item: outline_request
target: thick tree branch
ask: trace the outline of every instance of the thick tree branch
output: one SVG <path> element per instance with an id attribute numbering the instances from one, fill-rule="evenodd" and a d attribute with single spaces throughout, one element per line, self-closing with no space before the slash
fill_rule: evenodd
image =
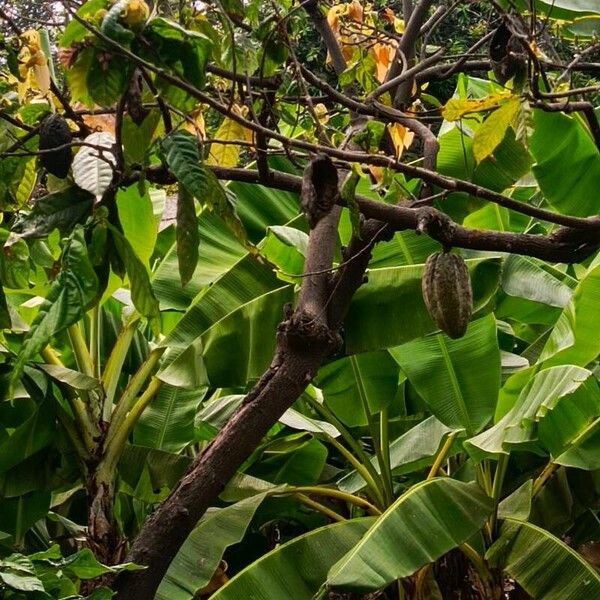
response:
<path id="1" fill-rule="evenodd" d="M 425 218 L 431 225 L 423 228 L 422 232 L 437 240 L 448 245 L 467 249 L 513 253 L 535 257 L 552 262 L 573 263 L 580 262 L 594 253 L 600 246 L 600 221 L 597 217 L 590 219 L 590 223 L 597 223 L 594 228 L 580 229 L 561 227 L 549 236 L 491 231 L 467 228 L 453 222 L 447 215 L 433 208 L 413 208 L 378 202 L 362 196 L 357 196 L 357 203 L 362 214 L 369 219 L 373 219 L 390 225 L 393 230 L 399 231 L 408 229 L 417 230 L 418 224 Z M 235 168 L 210 167 L 219 179 L 238 181 L 249 183 L 261 183 L 260 176 L 257 171 Z M 268 187 L 300 193 L 302 185 L 302 178 L 297 176 L 272 170 Z M 160 183 L 168 183 L 173 181 L 164 169 L 150 169 L 147 174 L 148 180 Z M 432 223 L 439 223 L 443 225 L 435 227 Z"/>

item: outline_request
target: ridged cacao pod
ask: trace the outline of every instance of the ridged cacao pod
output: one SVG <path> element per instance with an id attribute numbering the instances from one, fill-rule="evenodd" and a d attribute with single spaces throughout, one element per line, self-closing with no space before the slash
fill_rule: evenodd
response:
<path id="1" fill-rule="evenodd" d="M 465 333 L 472 313 L 473 305 L 472 289 L 468 269 L 464 261 L 460 256 L 446 252 L 431 254 L 426 263 L 422 279 L 422 291 L 424 300 L 429 313 L 436 325 L 450 337 L 454 339 L 462 337 Z"/>
<path id="2" fill-rule="evenodd" d="M 39 150 L 48 150 L 69 144 L 72 140 L 72 134 L 64 118 L 58 114 L 52 114 L 45 119 L 40 126 L 39 145 Z M 66 177 L 72 162 L 72 151 L 70 147 L 66 147 L 52 152 L 44 153 L 40 155 L 41 164 L 50 173 L 61 179 Z"/>

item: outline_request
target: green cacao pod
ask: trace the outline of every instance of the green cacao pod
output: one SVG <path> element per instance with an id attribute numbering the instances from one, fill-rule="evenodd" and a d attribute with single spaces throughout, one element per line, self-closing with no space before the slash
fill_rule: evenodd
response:
<path id="1" fill-rule="evenodd" d="M 426 263 L 422 279 L 422 291 L 424 300 L 429 313 L 436 325 L 450 337 L 454 339 L 462 337 L 465 333 L 472 313 L 473 305 L 472 289 L 468 269 L 464 261 L 460 256 L 446 252 L 431 254 Z"/>
<path id="2" fill-rule="evenodd" d="M 53 114 L 44 119 L 40 127 L 39 144 L 39 150 L 49 150 L 69 144 L 72 140 L 72 135 L 68 125 L 63 117 L 58 114 Z M 46 152 L 40 155 L 41 164 L 50 173 L 61 179 L 66 177 L 72 162 L 72 152 L 71 147 L 65 147 L 52 152 Z"/>

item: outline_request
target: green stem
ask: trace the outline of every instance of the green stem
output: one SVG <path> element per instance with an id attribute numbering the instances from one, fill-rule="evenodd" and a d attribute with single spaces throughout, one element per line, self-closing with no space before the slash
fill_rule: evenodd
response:
<path id="1" fill-rule="evenodd" d="M 560 465 L 552 462 L 549 462 L 535 481 L 533 485 L 532 496 L 535 497 L 541 490 L 546 482 L 554 473 L 558 469 Z"/>
<path id="2" fill-rule="evenodd" d="M 77 323 L 67 328 L 68 334 L 76 361 L 77 366 L 79 371 L 91 377 L 94 377 L 94 372 L 92 360 L 85 339 L 81 330 L 80 323 Z"/>
<path id="3" fill-rule="evenodd" d="M 351 461 L 354 467 L 359 470 L 353 463 L 356 462 L 364 467 L 360 470 L 362 476 L 373 491 L 377 490 L 375 497 L 382 498 L 382 488 L 378 484 L 380 475 L 371 462 L 371 458 L 344 425 L 326 405 L 319 402 L 306 393 L 305 397 L 313 408 L 323 419 L 336 427 L 342 437 L 359 461 Z M 365 470 L 369 473 L 368 478 L 361 472 Z M 344 451 L 347 452 L 345 448 L 335 440 Z M 380 506 L 384 506 L 383 501 Z"/>
<path id="4" fill-rule="evenodd" d="M 288 490 L 294 493 L 302 493 L 310 495 L 320 495 L 337 499 L 350 503 L 365 509 L 374 515 L 380 515 L 381 511 L 376 507 L 365 499 L 361 497 L 339 490 L 331 488 L 314 486 L 301 486 L 295 487 L 291 486 Z"/>
<path id="5" fill-rule="evenodd" d="M 337 522 L 342 522 L 347 520 L 338 513 L 329 508 L 324 505 L 313 500 L 303 494 L 299 493 L 295 495 L 302 503 L 327 516 L 333 520 Z"/>
<path id="6" fill-rule="evenodd" d="M 114 476 L 114 471 L 120 458 L 128 438 L 138 420 L 145 409 L 154 397 L 162 385 L 162 381 L 156 377 L 153 377 L 145 390 L 139 397 L 116 429 L 113 430 L 114 421 L 111 423 L 105 446 L 104 456 L 98 468 L 98 477 L 102 480 L 108 480 L 105 478 Z"/>
<path id="7" fill-rule="evenodd" d="M 381 479 L 383 486 L 383 492 L 386 506 L 393 504 L 393 492 L 391 487 L 391 483 L 385 475 L 385 462 L 382 451 L 378 428 L 370 409 L 362 381 L 361 375 L 357 366 L 357 362 L 355 357 L 350 357 L 350 361 L 355 377 L 359 393 L 359 397 L 366 417 L 369 430 L 374 446 L 381 475 Z"/>
<path id="8" fill-rule="evenodd" d="M 91 358 L 93 373 L 96 378 L 100 379 L 101 375 L 100 352 L 100 345 L 101 341 L 100 336 L 101 329 L 100 324 L 101 313 L 99 305 L 97 304 L 93 307 L 89 316 L 90 322 L 90 330 L 89 351 Z"/>
<path id="9" fill-rule="evenodd" d="M 447 438 L 443 445 L 439 451 L 431 468 L 426 479 L 429 480 L 437 476 L 438 472 L 441 468 L 442 463 L 443 463 L 451 449 L 455 439 L 458 435 L 459 431 L 455 431 L 450 433 Z"/>
<path id="10" fill-rule="evenodd" d="M 393 501 L 393 487 L 392 472 L 390 454 L 389 431 L 389 411 L 387 407 L 382 409 L 380 414 L 379 425 L 379 434 L 381 454 L 383 463 L 382 468 L 382 472 L 386 486 L 389 490 L 390 494 L 390 505 Z"/>
<path id="11" fill-rule="evenodd" d="M 86 454 L 93 452 L 96 446 L 94 439 L 100 433 L 98 429 L 97 424 L 93 422 L 88 410 L 87 406 L 71 387 L 65 386 L 61 388 L 66 399 L 75 417 L 82 440 L 86 449 Z M 47 346 L 39 352 L 45 362 L 56 366 L 65 367 L 55 351 L 51 346 Z"/>
<path id="12" fill-rule="evenodd" d="M 370 470 L 366 468 L 365 464 L 358 459 L 342 444 L 336 439 L 328 434 L 324 434 L 329 443 L 335 447 L 339 451 L 361 476 L 364 480 L 373 498 L 379 507 L 384 508 L 386 506 L 381 488 L 377 485 L 377 480 L 372 477 Z"/>
<path id="13" fill-rule="evenodd" d="M 499 454 L 498 462 L 494 477 L 492 489 L 492 497 L 494 510 L 490 519 L 489 527 L 492 536 L 494 536 L 496 527 L 498 507 L 502 488 L 509 460 L 509 454 Z"/>
<path id="14" fill-rule="evenodd" d="M 165 347 L 159 347 L 151 351 L 147 358 L 132 377 L 129 383 L 123 392 L 118 402 L 110 420 L 110 426 L 106 437 L 105 448 L 111 443 L 112 438 L 116 435 L 125 419 L 135 404 L 137 396 L 145 382 L 154 370 L 159 360 L 166 349 Z"/>
<path id="15" fill-rule="evenodd" d="M 105 394 L 102 416 L 104 422 L 110 422 L 117 387 L 122 368 L 136 330 L 136 325 L 140 317 L 135 317 L 123 327 L 114 345 L 106 363 L 104 371 L 102 375 L 102 382 Z"/>

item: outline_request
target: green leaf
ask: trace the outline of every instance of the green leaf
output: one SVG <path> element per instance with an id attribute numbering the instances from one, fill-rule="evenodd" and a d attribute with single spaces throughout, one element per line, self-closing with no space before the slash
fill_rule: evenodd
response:
<path id="1" fill-rule="evenodd" d="M 99 282 L 88 255 L 82 226 L 78 226 L 66 241 L 62 255 L 62 268 L 58 276 L 51 286 L 47 297 L 42 304 L 23 342 L 16 359 L 11 377 L 11 382 L 17 382 L 26 363 L 45 347 L 52 337 L 81 319 L 97 295 Z"/>
<path id="2" fill-rule="evenodd" d="M 0 530 L 10 534 L 17 540 L 17 543 L 21 543 L 24 535 L 38 520 L 43 519 L 50 507 L 50 492 L 42 491 L 35 491 L 27 494 L 12 498 L 0 498 Z"/>
<path id="3" fill-rule="evenodd" d="M 91 391 L 100 388 L 100 382 L 97 378 L 89 376 L 81 372 L 57 365 L 49 364 L 42 364 L 38 366 L 51 377 L 56 380 L 66 384 L 74 389 Z"/>
<path id="4" fill-rule="evenodd" d="M 29 558 L 20 554 L 13 554 L 0 561 L 0 579 L 4 585 L 14 590 L 25 592 L 45 591 L 42 583 L 35 573 L 33 564 Z"/>
<path id="5" fill-rule="evenodd" d="M 328 586 L 362 593 L 382 589 L 397 579 L 411 575 L 421 567 L 434 561 L 450 550 L 462 544 L 479 531 L 492 511 L 492 502 L 475 483 L 468 484 L 447 478 L 441 479 L 435 478 L 415 485 L 393 503 L 354 547 L 330 569 L 327 580 Z"/>
<path id="6" fill-rule="evenodd" d="M 195 208 L 194 197 L 187 191 L 185 187 L 180 186 L 178 191 L 177 202 L 177 251 L 179 271 L 181 280 L 181 285 L 184 286 L 190 281 L 198 264 L 199 250 L 198 252 L 199 241 L 198 222 Z"/>
<path id="7" fill-rule="evenodd" d="M 341 187 L 340 192 L 341 199 L 344 201 L 349 210 L 353 237 L 360 239 L 360 213 L 356 199 L 356 187 L 360 179 L 360 175 L 355 166 L 351 171 L 349 171 Z"/>
<path id="8" fill-rule="evenodd" d="M 138 185 L 133 185 L 125 189 L 119 189 L 116 197 L 119 219 L 123 229 L 123 234 L 129 242 L 136 254 L 145 265 L 149 265 L 156 244 L 158 224 L 153 212 L 152 202 L 147 188 L 142 191 Z"/>
<path id="9" fill-rule="evenodd" d="M 178 74 L 198 88 L 202 90 L 206 77 L 206 68 L 212 47 L 212 43 L 209 38 L 198 32 L 186 30 L 175 22 L 159 17 L 154 17 L 148 24 L 144 30 L 144 36 L 147 40 L 152 51 L 147 53 L 146 59 L 163 68 L 165 63 Z"/>
<path id="10" fill-rule="evenodd" d="M 71 19 L 65 29 L 63 34 L 60 38 L 59 42 L 60 46 L 64 48 L 72 45 L 77 42 L 80 42 L 91 34 L 84 26 L 74 19 Z M 76 14 L 85 21 L 90 21 L 93 16 L 99 11 L 106 8 L 109 4 L 109 0 L 89 0 L 78 9 Z"/>
<path id="11" fill-rule="evenodd" d="M 579 428 L 588 423 L 590 418 L 600 414 L 600 394 L 590 371 L 573 365 L 564 365 L 541 370 L 521 392 L 516 403 L 493 427 L 466 441 L 465 446 L 473 457 L 479 459 L 483 456 L 491 456 L 509 452 L 511 448 L 519 448 L 528 449 L 538 438 L 538 424 L 549 417 L 567 398 L 573 400 L 567 404 L 568 413 L 559 412 L 557 417 L 548 423 L 555 431 L 556 439 L 552 442 L 552 435 L 544 435 L 544 439 L 551 442 L 555 449 L 561 448 L 573 436 L 579 434 Z"/>
<path id="12" fill-rule="evenodd" d="M 546 304 L 550 306 L 562 308 L 568 304 L 572 296 L 572 291 L 570 287 L 554 274 L 548 272 L 549 267 L 539 260 L 523 256 L 509 255 L 506 260 L 503 268 L 501 285 L 504 292 L 510 295 Z"/>
<path id="13" fill-rule="evenodd" d="M 481 430 L 491 419 L 494 413 L 500 384 L 500 355 L 496 332 L 496 323 L 492 314 L 470 324 L 464 337 L 457 340 L 452 340 L 441 334 L 415 340 L 390 351 L 399 364 L 411 383 L 436 417 L 446 425 L 455 429 L 463 428 L 471 435 Z"/>
<path id="14" fill-rule="evenodd" d="M 246 243 L 246 234 L 243 226 L 223 188 L 212 171 L 201 165 L 197 144 L 197 138 L 188 132 L 179 130 L 174 132 L 164 139 L 161 145 L 165 161 L 177 179 L 184 185 L 188 192 L 196 198 L 202 206 L 206 207 L 220 216 L 229 226 L 237 237 L 242 243 Z"/>
<path id="15" fill-rule="evenodd" d="M 536 179 L 545 197 L 555 209 L 561 213 L 576 216 L 591 216 L 597 214 L 597 204 L 595 196 L 600 175 L 600 155 L 592 138 L 579 119 L 559 112 L 547 112 L 540 110 L 534 110 L 535 127 L 531 142 L 531 151 L 536 160 L 533 170 Z"/>
<path id="16" fill-rule="evenodd" d="M 376 414 L 391 403 L 395 396 L 398 388 L 399 370 L 397 365 L 388 352 L 378 351 L 343 358 L 328 364 L 320 369 L 315 381 L 315 385 L 322 389 L 326 404 L 333 410 L 337 417 L 350 427 L 368 424 L 368 415 L 364 412 L 367 406 L 371 415 Z"/>
<path id="17" fill-rule="evenodd" d="M 389 447 L 390 466 L 396 476 L 416 471 L 433 464 L 435 458 L 449 434 L 457 430 L 448 427 L 432 415 L 392 442 Z M 336 482 L 338 488 L 349 493 L 356 493 L 365 487 L 366 483 L 358 472 L 353 470 Z M 375 470 L 379 473 L 380 469 L 377 458 L 373 457 L 371 461 Z"/>
<path id="18" fill-rule="evenodd" d="M 539 359 L 544 362 L 546 366 L 561 364 L 573 364 L 584 366 L 595 360 L 600 352 L 600 338 L 597 334 L 597 325 L 600 314 L 600 264 L 588 271 L 575 290 L 569 304 L 565 307 L 543 349 Z"/>
<path id="19" fill-rule="evenodd" d="M 488 157 L 492 155 L 494 151 L 502 141 L 508 129 L 512 124 L 521 106 L 521 101 L 517 98 L 507 102 L 494 111 L 483 123 L 477 130 L 474 135 L 472 148 L 475 159 L 478 164 Z"/>
<path id="20" fill-rule="evenodd" d="M 159 305 L 151 286 L 148 271 L 135 252 L 128 240 L 113 226 L 109 226 L 113 241 L 119 255 L 125 266 L 130 283 L 132 301 L 136 309 L 143 315 L 152 320 L 158 318 L 159 314 Z"/>
<path id="21" fill-rule="evenodd" d="M 356 545 L 373 522 L 372 517 L 347 521 L 330 525 L 314 530 L 278 547 L 244 569 L 213 595 L 210 600 L 238 600 L 242 598 L 254 598 L 298 600 L 311 600 L 325 581 L 328 569 L 349 550 Z"/>
<path id="22" fill-rule="evenodd" d="M 81 223 L 91 214 L 94 198 L 90 193 L 77 187 L 71 187 L 43 197 L 36 201 L 29 213 L 20 215 L 13 229 L 23 238 L 32 239 L 45 237 L 56 228 L 60 231 L 61 235 L 68 235 L 75 225 Z"/>
<path id="23" fill-rule="evenodd" d="M 96 53 L 90 63 L 86 78 L 87 90 L 90 96 L 95 103 L 103 107 L 110 108 L 115 104 L 126 90 L 133 64 L 116 54 Z"/>
<path id="24" fill-rule="evenodd" d="M 156 600 L 191 600 L 197 592 L 208 584 L 219 564 L 226 549 L 242 540 L 258 508 L 270 492 L 263 492 L 224 508 L 209 510 L 189 535 L 171 563 L 157 591 Z"/>
<path id="25" fill-rule="evenodd" d="M 102 22 L 101 28 L 101 32 L 106 36 L 117 42 L 123 46 L 129 48 L 134 38 L 134 33 L 119 23 L 122 14 L 129 5 L 130 0 L 118 0 L 112 7 L 105 16 Z"/>
<path id="26" fill-rule="evenodd" d="M 179 452 L 194 440 L 194 418 L 207 388 L 185 390 L 167 384 L 163 384 L 157 395 L 143 413 L 134 430 L 134 438 L 135 444 L 174 453 Z"/>
<path id="27" fill-rule="evenodd" d="M 582 557 L 560 540 L 547 531 L 530 523 L 507 519 L 502 527 L 499 538 L 489 550 L 486 556 L 494 566 L 499 566 L 521 586 L 535 600 L 576 600 L 600 597 L 600 574 Z"/>

